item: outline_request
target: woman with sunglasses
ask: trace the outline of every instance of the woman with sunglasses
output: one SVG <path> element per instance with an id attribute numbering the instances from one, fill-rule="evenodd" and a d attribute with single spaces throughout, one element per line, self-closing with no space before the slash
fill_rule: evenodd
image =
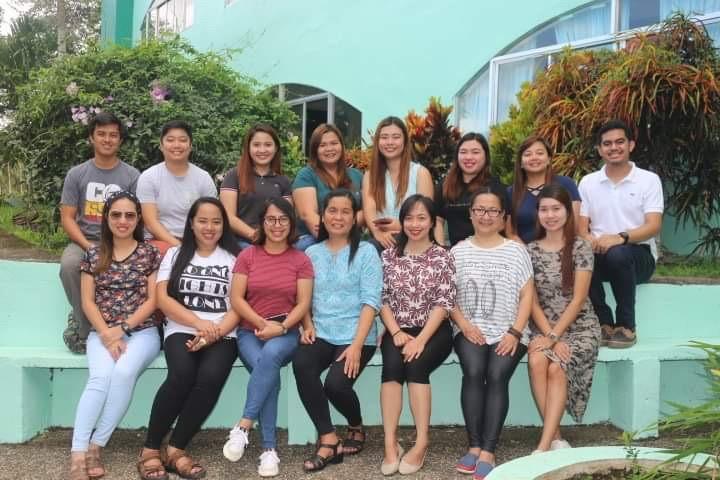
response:
<path id="1" fill-rule="evenodd" d="M 495 187 L 481 187 L 470 199 L 470 213 L 475 235 L 458 243 L 452 250 L 457 276 L 457 307 L 450 315 L 455 324 L 454 346 L 463 372 L 461 402 L 469 443 L 468 452 L 456 463 L 456 471 L 473 475 L 473 480 L 483 480 L 495 466 L 495 450 L 509 407 L 509 381 L 526 350 L 529 338 L 528 322 L 534 294 L 532 265 L 528 253 L 522 244 L 505 238 L 501 233 L 505 224 L 505 192 Z"/>
<path id="2" fill-rule="evenodd" d="M 73 432 L 70 476 L 71 480 L 99 479 L 107 473 L 100 459 L 100 452 L 124 416 L 130 403 L 137 378 L 160 352 L 160 339 L 156 325 L 151 317 L 156 305 L 155 282 L 161 256 L 156 248 L 143 241 L 143 226 L 140 203 L 133 193 L 122 191 L 110 196 L 105 202 L 102 215 L 100 244 L 88 250 L 80 264 L 82 307 L 92 327 L 87 343 L 89 379 L 78 403 Z"/>
<path id="3" fill-rule="evenodd" d="M 282 198 L 270 198 L 260 216 L 262 224 L 254 244 L 241 252 L 234 267 L 231 294 L 232 305 L 242 319 L 237 334 L 239 357 L 251 373 L 247 386 L 245 405 L 241 419 L 231 431 L 223 449 L 224 457 L 233 462 L 240 460 L 249 441 L 248 435 L 255 421 L 260 423 L 263 450 L 258 467 L 258 475 L 265 477 L 278 475 L 280 462 L 277 452 L 276 429 L 279 393 L 281 388 L 280 369 L 291 360 L 299 344 L 299 323 L 309 311 L 312 294 L 314 272 L 310 259 L 302 252 L 294 248 L 296 221 L 291 203 Z"/>
<path id="4" fill-rule="evenodd" d="M 204 467 L 192 459 L 185 450 L 213 409 L 229 375 L 237 355 L 235 332 L 239 317 L 230 307 L 229 294 L 232 268 L 238 250 L 222 205 L 215 197 L 201 197 L 192 204 L 186 221 L 181 245 L 168 250 L 158 273 L 158 305 L 167 317 L 165 329 L 164 350 L 168 370 L 166 379 L 156 393 L 151 412 L 145 444 L 137 465 L 141 478 L 145 480 L 166 479 L 168 471 L 176 472 L 181 478 L 196 479 L 205 477 L 207 473 Z M 161 444 L 175 424 L 162 455 L 160 451 Z"/>

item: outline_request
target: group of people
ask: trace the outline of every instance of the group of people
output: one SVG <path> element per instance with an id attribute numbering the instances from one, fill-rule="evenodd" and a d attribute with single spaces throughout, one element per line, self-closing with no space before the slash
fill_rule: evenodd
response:
<path id="1" fill-rule="evenodd" d="M 88 128 L 95 157 L 67 172 L 61 200 L 61 222 L 71 241 L 61 259 L 61 278 L 87 346 L 89 378 L 78 404 L 71 451 L 71 480 L 101 479 L 105 472 L 100 453 L 128 409 L 136 379 L 163 349 L 168 372 L 155 397 L 137 469 L 142 479 L 204 478 L 208 471 L 185 451 L 215 406 L 237 357 L 250 372 L 243 409 L 222 450 L 233 463 L 242 459 L 257 422 L 263 450 L 257 467 L 260 477 L 279 474 L 276 428 L 282 368 L 291 363 L 300 398 L 318 433 L 315 451 L 303 464 L 304 471 L 321 470 L 363 450 L 367 438 L 359 399 L 352 387 L 379 347 L 382 358 L 380 400 L 384 431 L 383 475 L 412 474 L 422 468 L 430 443 L 431 375 L 455 350 L 463 372 L 460 400 L 468 437 L 468 451 L 456 462 L 456 470 L 482 480 L 495 467 L 495 451 L 509 407 L 509 382 L 521 358 L 528 353 L 530 385 L 544 427 L 535 452 L 569 447 L 558 429 L 564 410 L 579 422 L 586 410 L 599 346 L 628 347 L 636 341 L 634 312 L 635 288 L 653 273 L 656 253 L 653 239 L 661 225 L 663 201 L 659 178 L 629 161 L 634 144 L 632 130 L 622 122 L 610 121 L 598 131 L 597 148 L 605 166 L 576 185 L 571 179 L 552 174 L 552 149 L 542 138 L 530 137 L 518 151 L 513 185 L 507 188 L 491 174 L 489 144 L 481 133 L 463 135 L 447 177 L 436 187 L 427 169 L 412 161 L 412 149 L 404 122 L 394 116 L 382 120 L 375 131 L 372 160 L 366 174 L 346 166 L 342 133 L 332 125 L 321 124 L 311 135 L 308 163 L 292 182 L 282 174 L 280 143 L 272 127 L 260 124 L 249 129 L 238 164 L 224 176 L 219 195 L 210 174 L 191 163 L 192 128 L 182 121 L 167 122 L 160 135 L 161 162 L 141 173 L 117 158 L 125 127 L 110 113 L 98 113 Z M 415 443 L 406 451 L 397 439 L 405 383 L 416 431 Z M 341 436 L 331 421 L 330 404 L 347 420 L 346 436 Z M 605 302 L 603 282 L 609 280 L 617 303 L 614 314 Z"/>

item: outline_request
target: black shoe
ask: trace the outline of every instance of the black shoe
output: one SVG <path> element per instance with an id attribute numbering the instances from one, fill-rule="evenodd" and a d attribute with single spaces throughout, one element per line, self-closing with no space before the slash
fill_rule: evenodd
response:
<path id="1" fill-rule="evenodd" d="M 629 329 L 622 327 L 617 327 L 612 336 L 608 342 L 608 347 L 620 349 L 632 347 L 637 342 L 637 338 L 636 333 Z"/>
<path id="2" fill-rule="evenodd" d="M 343 462 L 344 454 L 341 450 L 342 448 L 342 441 L 338 440 L 337 444 L 318 444 L 318 451 L 322 448 L 331 449 L 333 452 L 329 457 L 324 457 L 316 453 L 313 457 L 306 459 L 303 466 L 305 472 L 310 472 L 322 470 L 329 464 L 338 464 Z M 313 466 L 308 467 L 307 463 L 309 463 Z"/>

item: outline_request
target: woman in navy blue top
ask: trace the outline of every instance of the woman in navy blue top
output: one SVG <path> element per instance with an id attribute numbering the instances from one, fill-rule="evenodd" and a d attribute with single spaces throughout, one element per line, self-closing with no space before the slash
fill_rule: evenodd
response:
<path id="1" fill-rule="evenodd" d="M 511 207 L 506 225 L 506 233 L 508 237 L 522 242 L 526 244 L 536 239 L 538 195 L 541 189 L 548 184 L 559 184 L 569 192 L 572 201 L 573 211 L 577 225 L 581 199 L 575 182 L 569 177 L 553 174 L 551 161 L 553 153 L 552 149 L 544 139 L 538 136 L 530 136 L 523 142 L 519 148 L 515 163 L 513 184 L 508 189 L 508 203 Z"/>

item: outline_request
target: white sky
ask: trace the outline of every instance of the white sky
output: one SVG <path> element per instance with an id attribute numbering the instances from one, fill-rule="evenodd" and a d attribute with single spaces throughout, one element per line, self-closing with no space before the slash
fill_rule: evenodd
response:
<path id="1" fill-rule="evenodd" d="M 6 35 L 9 33 L 10 25 L 13 19 L 17 17 L 21 13 L 21 9 L 18 8 L 12 0 L 0 0 L 0 6 L 3 11 L 3 20 L 0 24 L 0 35 Z"/>

